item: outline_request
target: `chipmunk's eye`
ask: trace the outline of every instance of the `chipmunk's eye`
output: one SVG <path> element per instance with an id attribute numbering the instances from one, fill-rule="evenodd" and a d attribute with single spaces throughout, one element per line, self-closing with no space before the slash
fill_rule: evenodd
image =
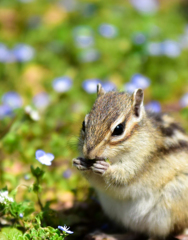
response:
<path id="1" fill-rule="evenodd" d="M 82 124 L 82 129 L 84 133 L 85 131 L 85 121 L 83 121 Z"/>
<path id="2" fill-rule="evenodd" d="M 122 134 L 124 130 L 124 124 L 120 123 L 122 124 L 117 125 L 112 134 L 112 136 L 118 136 Z"/>

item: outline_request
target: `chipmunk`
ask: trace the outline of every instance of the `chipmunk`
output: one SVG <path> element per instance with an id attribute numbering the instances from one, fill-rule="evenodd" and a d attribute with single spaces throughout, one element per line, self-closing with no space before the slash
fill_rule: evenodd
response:
<path id="1" fill-rule="evenodd" d="M 85 177 L 96 190 L 103 210 L 110 219 L 135 232 L 146 234 L 153 239 L 166 239 L 170 236 L 181 233 L 184 229 L 188 227 L 188 137 L 183 129 L 171 117 L 166 114 L 162 114 L 147 112 L 144 107 L 143 101 L 144 95 L 142 89 L 136 89 L 132 95 L 124 92 L 111 91 L 106 93 L 99 83 L 97 86 L 97 98 L 89 114 L 85 116 L 80 134 L 79 145 L 81 156 L 73 160 L 73 165 L 82 172 Z"/>

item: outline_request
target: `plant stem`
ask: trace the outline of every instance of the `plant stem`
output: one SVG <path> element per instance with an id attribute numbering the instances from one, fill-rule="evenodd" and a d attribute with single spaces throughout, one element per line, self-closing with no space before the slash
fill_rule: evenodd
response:
<path id="1" fill-rule="evenodd" d="M 41 209 L 42 210 L 43 210 L 43 206 L 39 196 L 39 189 L 37 192 L 38 203 Z M 36 180 L 37 178 L 37 183 L 39 187 L 40 182 L 39 184 L 39 178 L 37 176 Z"/>

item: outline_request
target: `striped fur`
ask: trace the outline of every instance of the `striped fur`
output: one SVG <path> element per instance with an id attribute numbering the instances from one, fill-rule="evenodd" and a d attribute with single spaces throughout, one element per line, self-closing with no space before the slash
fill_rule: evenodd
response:
<path id="1" fill-rule="evenodd" d="M 83 173 L 88 180 L 98 193 L 99 199 L 105 213 L 113 220 L 134 231 L 146 234 L 157 239 L 164 239 L 173 234 L 181 232 L 184 228 L 188 227 L 188 137 L 185 132 L 177 122 L 172 118 L 166 114 L 157 114 L 145 111 L 143 104 L 143 96 L 140 90 L 131 95 L 123 92 L 120 93 L 115 91 L 106 93 L 99 88 L 98 97 L 91 111 L 85 118 L 85 131 L 81 130 L 79 146 L 82 156 L 89 162 L 93 159 L 109 159 L 111 164 L 103 175 L 97 175 L 89 169 Z M 125 130 L 120 136 L 113 136 L 112 134 L 117 125 L 125 122 Z"/>

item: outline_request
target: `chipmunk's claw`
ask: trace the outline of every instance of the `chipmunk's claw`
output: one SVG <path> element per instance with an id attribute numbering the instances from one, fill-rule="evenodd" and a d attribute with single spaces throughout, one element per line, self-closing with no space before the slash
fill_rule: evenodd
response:
<path id="1" fill-rule="evenodd" d="M 109 163 L 104 161 L 104 160 L 100 161 L 97 161 L 93 164 L 91 168 L 93 172 L 98 174 L 103 175 L 109 167 L 110 165 Z"/>
<path id="2" fill-rule="evenodd" d="M 83 158 L 79 157 L 74 159 L 73 160 L 73 166 L 74 166 L 79 170 L 84 171 L 85 170 L 89 170 L 91 166 L 91 163 L 87 160 Z"/>
<path id="3" fill-rule="evenodd" d="M 87 159 L 80 157 L 73 159 L 73 166 L 75 166 L 78 170 L 83 171 L 87 170 L 91 170 L 95 173 L 100 175 L 104 174 L 109 167 L 110 165 L 109 163 L 103 160 L 99 160 L 91 161 Z"/>

